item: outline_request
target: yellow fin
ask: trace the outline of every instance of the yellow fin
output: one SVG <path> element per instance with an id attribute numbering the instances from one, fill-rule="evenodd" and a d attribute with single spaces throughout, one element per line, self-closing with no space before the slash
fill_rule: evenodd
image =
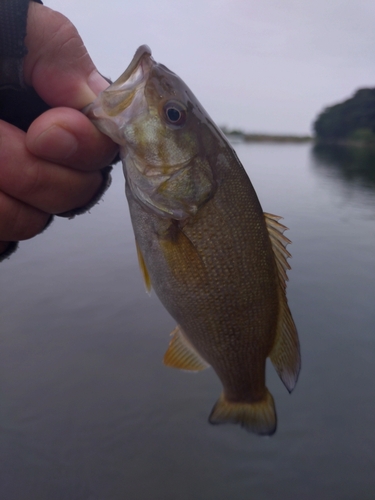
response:
<path id="1" fill-rule="evenodd" d="M 151 291 L 152 286 L 151 281 L 142 253 L 137 242 L 136 241 L 136 246 L 139 265 L 144 281 L 147 293 L 150 293 Z"/>
<path id="2" fill-rule="evenodd" d="M 291 241 L 282 234 L 287 228 L 278 222 L 281 217 L 265 213 L 264 215 L 273 249 L 278 270 L 280 283 L 279 294 L 279 310 L 280 310 L 275 341 L 269 357 L 279 376 L 290 393 L 293 389 L 297 381 L 301 365 L 299 340 L 297 330 L 295 325 L 288 305 L 285 291 L 287 277 L 286 272 L 290 267 L 286 259 L 292 255 L 286 250 L 286 246 Z"/>
<path id="3" fill-rule="evenodd" d="M 272 435 L 276 430 L 277 424 L 277 420 L 273 397 L 266 388 L 266 394 L 264 399 L 260 401 L 252 403 L 244 402 L 231 402 L 226 400 L 223 393 L 213 408 L 208 421 L 213 425 L 217 424 L 230 423 L 239 424 L 248 431 L 263 435 Z"/>
<path id="4" fill-rule="evenodd" d="M 277 221 L 283 218 L 272 214 L 264 213 L 266 223 L 269 236 L 272 244 L 280 280 L 281 287 L 286 288 L 286 282 L 288 279 L 286 271 L 290 269 L 290 266 L 286 259 L 292 256 L 285 247 L 292 242 L 286 237 L 283 234 L 288 228 Z"/>
<path id="5" fill-rule="evenodd" d="M 276 339 L 271 352 L 269 356 L 274 367 L 288 391 L 292 392 L 297 382 L 301 366 L 300 349 L 297 330 L 295 325 L 287 303 L 284 291 L 280 290 L 283 294 L 281 307 L 277 329 Z"/>
<path id="6" fill-rule="evenodd" d="M 159 237 L 160 247 L 170 270 L 173 274 L 176 280 L 183 286 L 194 280 L 195 286 L 200 287 L 207 281 L 207 271 L 202 258 L 194 244 L 185 233 L 181 223 L 177 221 L 170 224 L 167 231 Z"/>
<path id="7" fill-rule="evenodd" d="M 184 370 L 195 371 L 201 371 L 211 366 L 199 355 L 191 344 L 183 334 L 178 324 L 171 334 L 172 338 L 163 360 L 164 364 L 167 366 Z"/>

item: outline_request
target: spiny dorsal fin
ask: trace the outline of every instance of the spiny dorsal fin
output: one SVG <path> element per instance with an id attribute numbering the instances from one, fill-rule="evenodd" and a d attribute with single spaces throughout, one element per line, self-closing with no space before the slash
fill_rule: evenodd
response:
<path id="1" fill-rule="evenodd" d="M 264 212 L 265 220 L 272 245 L 278 270 L 281 285 L 286 289 L 286 282 L 288 279 L 286 271 L 290 269 L 290 266 L 286 259 L 292 256 L 285 247 L 292 242 L 286 237 L 283 234 L 288 228 L 278 222 L 282 217 L 267 213 Z"/>
<path id="2" fill-rule="evenodd" d="M 136 241 L 136 246 L 139 265 L 144 281 L 147 293 L 149 293 L 150 294 L 152 286 L 150 277 L 145 263 L 143 255 L 137 242 Z"/>
<path id="3" fill-rule="evenodd" d="M 172 338 L 163 360 L 164 364 L 167 366 L 184 370 L 195 371 L 202 371 L 210 366 L 196 351 L 189 341 L 186 339 L 178 324 L 171 334 Z"/>
<path id="4" fill-rule="evenodd" d="M 301 364 L 298 334 L 287 302 L 286 293 L 286 281 L 288 280 L 286 272 L 290 267 L 286 259 L 292 255 L 286 250 L 286 246 L 291 241 L 282 234 L 287 228 L 278 222 L 282 217 L 265 213 L 265 220 L 272 245 L 279 276 L 280 287 L 279 288 L 279 313 L 276 336 L 272 351 L 269 356 L 279 376 L 290 393 L 292 391 L 297 381 Z"/>

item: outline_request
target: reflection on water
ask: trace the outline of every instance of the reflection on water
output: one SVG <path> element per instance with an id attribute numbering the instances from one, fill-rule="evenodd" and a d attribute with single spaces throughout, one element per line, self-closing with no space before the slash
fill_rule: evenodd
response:
<path id="1" fill-rule="evenodd" d="M 6 500 L 217 500 L 238 499 L 369 500 L 375 498 L 375 308 L 375 236 L 373 214 L 375 191 L 369 160 L 354 161 L 350 153 L 312 152 L 309 145 L 237 145 L 235 149 L 247 170 L 265 210 L 283 216 L 292 254 L 288 298 L 300 335 L 302 350 L 302 371 L 295 391 L 289 395 L 270 365 L 267 374 L 267 386 L 275 398 L 279 423 L 277 433 L 269 439 L 248 434 L 238 426 L 210 426 L 206 419 L 219 394 L 221 385 L 210 369 L 196 376 L 164 367 L 161 361 L 169 341 L 169 332 L 176 326 L 154 295 L 147 297 L 139 272 L 132 230 L 126 205 L 121 167 L 114 168 L 113 183 L 104 200 L 89 213 L 71 220 L 57 219 L 43 235 L 21 244 L 15 256 L 0 265 L 0 498 Z"/>
<path id="2" fill-rule="evenodd" d="M 323 171 L 325 169 L 334 173 L 336 177 L 342 180 L 347 184 L 358 185 L 364 188 L 375 190 L 375 149 L 371 148 L 354 147 L 335 145 L 315 144 L 312 149 L 313 166 L 319 170 Z"/>

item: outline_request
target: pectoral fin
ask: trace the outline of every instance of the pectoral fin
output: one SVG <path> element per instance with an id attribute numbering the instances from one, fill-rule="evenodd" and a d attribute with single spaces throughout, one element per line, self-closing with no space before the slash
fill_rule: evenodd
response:
<path id="1" fill-rule="evenodd" d="M 193 371 L 202 371 L 210 366 L 196 351 L 190 342 L 186 339 L 178 324 L 171 334 L 172 338 L 163 360 L 164 364 L 167 366 L 184 370 Z"/>
<path id="2" fill-rule="evenodd" d="M 150 293 L 151 291 L 152 286 L 150 277 L 145 263 L 143 255 L 137 242 L 136 241 L 136 246 L 139 265 L 144 281 L 147 293 Z"/>
<path id="3" fill-rule="evenodd" d="M 207 272 L 202 258 L 195 245 L 185 233 L 184 229 L 179 221 L 172 221 L 167 231 L 159 235 L 159 241 L 161 250 L 170 270 L 173 274 L 176 280 L 184 287 L 187 283 L 193 283 L 198 288 L 205 285 L 207 278 Z"/>
<path id="4" fill-rule="evenodd" d="M 292 255 L 286 250 L 286 246 L 291 241 L 282 234 L 287 228 L 278 222 L 281 217 L 265 213 L 264 215 L 273 249 L 279 276 L 279 314 L 275 341 L 269 357 L 279 376 L 290 393 L 293 389 L 297 381 L 301 365 L 299 340 L 297 330 L 295 325 L 288 305 L 285 291 L 287 278 L 286 272 L 290 267 L 286 259 Z"/>

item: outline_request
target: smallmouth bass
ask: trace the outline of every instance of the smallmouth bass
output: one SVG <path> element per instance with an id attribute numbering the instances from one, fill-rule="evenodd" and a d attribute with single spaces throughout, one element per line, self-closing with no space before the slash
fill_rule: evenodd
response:
<path id="1" fill-rule="evenodd" d="M 300 368 L 300 353 L 298 335 L 286 299 L 287 259 L 290 255 L 285 246 L 291 242 L 282 234 L 286 228 L 278 222 L 280 217 L 264 213 L 251 182 L 230 144 L 183 81 L 163 65 L 155 62 L 148 47 L 140 46 L 126 71 L 93 102 L 84 111 L 97 127 L 119 144 L 126 182 L 126 190 L 140 266 L 148 291 L 153 287 L 160 300 L 177 323 L 164 359 L 165 365 L 186 370 L 199 371 L 212 366 L 222 383 L 223 392 L 210 414 L 209 421 L 213 424 L 232 422 L 258 434 L 273 434 L 276 429 L 276 413 L 273 398 L 265 384 L 265 364 L 268 356 L 286 387 L 290 393 L 296 384 Z"/>

